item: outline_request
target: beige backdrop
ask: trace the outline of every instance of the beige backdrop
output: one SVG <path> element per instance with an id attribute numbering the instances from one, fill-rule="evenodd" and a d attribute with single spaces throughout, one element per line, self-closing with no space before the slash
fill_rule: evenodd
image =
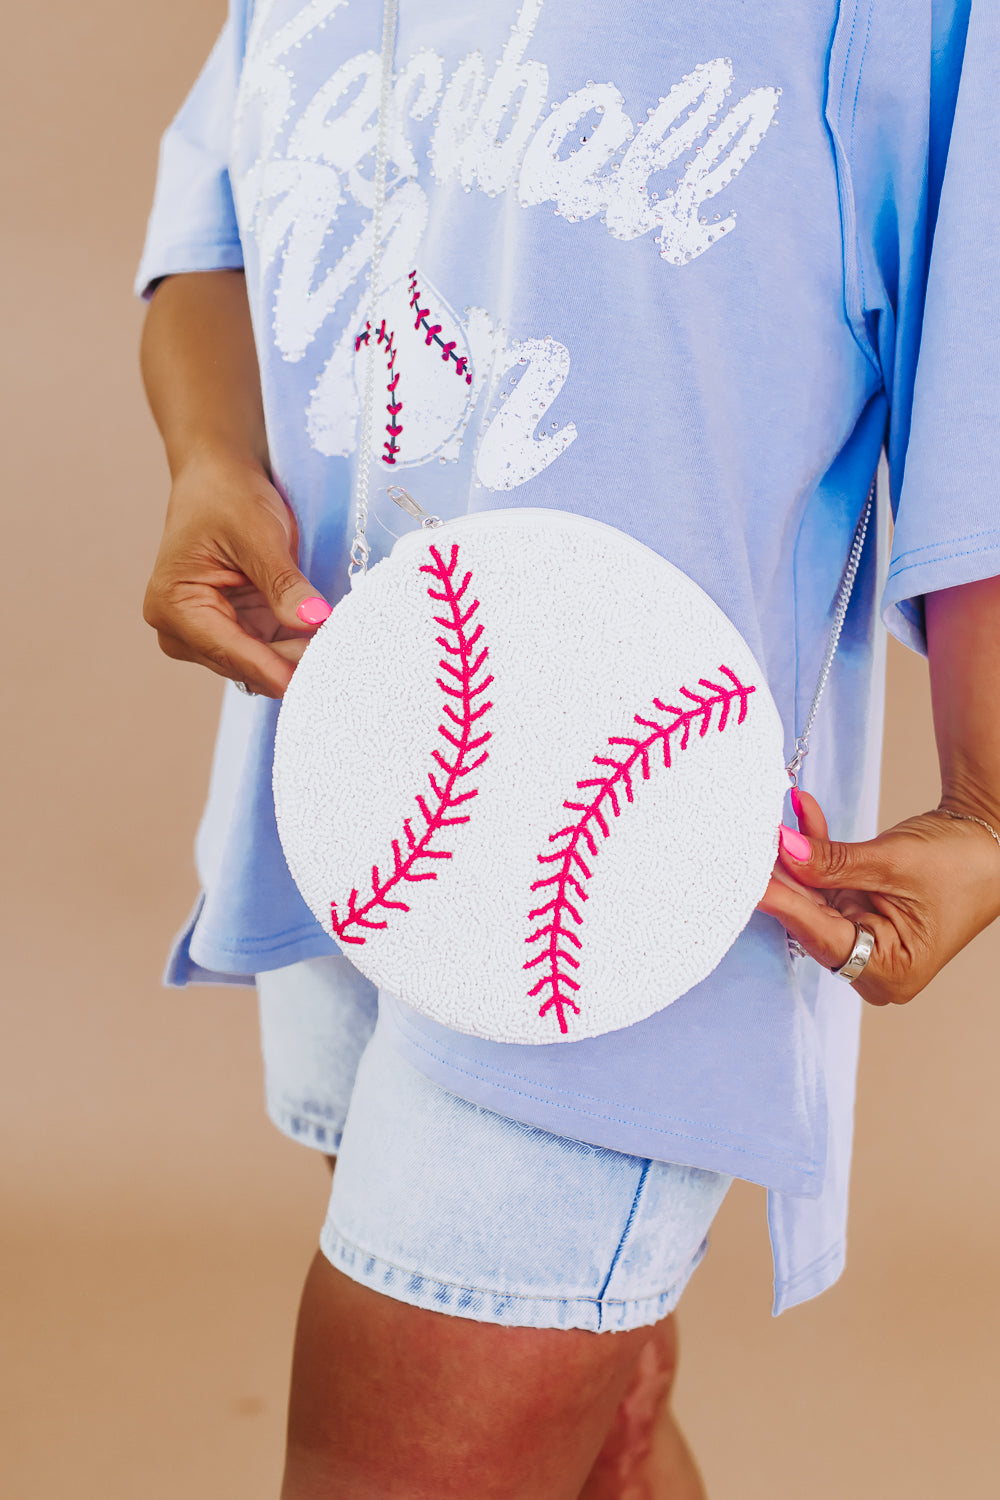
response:
<path id="1" fill-rule="evenodd" d="M 275 1134 L 261 1113 L 253 1001 L 246 992 L 159 989 L 164 948 L 194 893 L 190 846 L 203 789 L 219 690 L 214 678 L 160 657 L 138 611 L 165 498 L 165 468 L 139 391 L 135 353 L 141 313 L 128 294 L 152 187 L 157 136 L 204 57 L 224 8 L 220 0 L 143 7 L 120 0 L 61 1 L 12 11 L 5 26 L 3 243 L 7 702 L 4 785 L 9 795 L 3 904 L 4 1018 L 2 1117 L 4 1359 L 0 1488 L 14 1500 L 267 1499 L 276 1493 L 286 1372 L 297 1289 L 326 1201 L 323 1163 Z M 910 1008 L 866 1015 L 849 1273 L 822 1301 L 772 1322 L 762 1193 L 743 1186 L 725 1207 L 709 1261 L 686 1298 L 680 1404 L 716 1500 L 993 1500 L 1000 1491 L 997 1407 L 1000 1093 L 996 931 L 980 939 Z M 934 802 L 937 794 L 923 663 L 892 650 L 885 821 Z"/>

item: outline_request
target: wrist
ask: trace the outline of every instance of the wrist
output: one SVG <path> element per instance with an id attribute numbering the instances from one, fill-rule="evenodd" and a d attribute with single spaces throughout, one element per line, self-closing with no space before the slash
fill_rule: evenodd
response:
<path id="1" fill-rule="evenodd" d="M 985 833 L 991 837 L 1000 850 L 1000 830 L 987 820 L 976 815 L 954 811 L 945 807 L 940 806 L 933 811 L 951 820 L 970 823 L 983 829 Z"/>
<path id="2" fill-rule="evenodd" d="M 187 532 L 191 527 L 200 534 L 206 526 L 224 529 L 233 523 L 239 529 L 253 523 L 253 516 L 273 511 L 286 521 L 289 513 L 283 497 L 275 490 L 268 469 L 252 455 L 220 445 L 207 444 L 187 454 L 183 464 L 173 473 L 165 517 L 165 533 Z"/>
<path id="3" fill-rule="evenodd" d="M 939 809 L 954 816 L 982 820 L 1000 833 L 1000 787 L 989 784 L 982 778 L 964 775 L 950 777 L 943 781 Z"/>
<path id="4" fill-rule="evenodd" d="M 205 435 L 185 446 L 183 453 L 169 454 L 170 473 L 173 486 L 186 488 L 193 483 L 199 486 L 209 483 L 213 485 L 265 481 L 269 486 L 272 482 L 266 451 L 259 451 L 252 446 L 215 435 Z"/>

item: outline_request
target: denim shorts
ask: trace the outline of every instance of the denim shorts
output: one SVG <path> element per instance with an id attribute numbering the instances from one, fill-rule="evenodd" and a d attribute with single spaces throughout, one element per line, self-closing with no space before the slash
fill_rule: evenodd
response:
<path id="1" fill-rule="evenodd" d="M 523 1125 L 454 1096 L 429 1080 L 400 1057 L 377 1022 L 377 993 L 347 961 L 339 956 L 309 960 L 257 976 L 268 1114 L 283 1133 L 339 1158 L 320 1246 L 328 1260 L 354 1280 L 399 1301 L 469 1319 L 518 1326 L 618 1331 L 655 1323 L 673 1309 L 706 1248 L 708 1230 L 732 1179 L 719 1173 L 630 1156 Z"/>

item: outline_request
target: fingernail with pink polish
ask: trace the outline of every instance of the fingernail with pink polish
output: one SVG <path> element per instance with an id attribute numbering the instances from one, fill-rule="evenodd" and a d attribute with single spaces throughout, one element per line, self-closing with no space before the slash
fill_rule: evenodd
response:
<path id="1" fill-rule="evenodd" d="M 329 617 L 332 612 L 331 606 L 324 600 L 316 595 L 302 601 L 298 606 L 296 612 L 300 620 L 309 625 L 319 626 Z"/>
<path id="2" fill-rule="evenodd" d="M 782 824 L 780 830 L 780 845 L 782 850 L 795 860 L 802 861 L 808 860 L 811 854 L 811 846 L 808 840 L 800 833 Z"/>
<path id="3" fill-rule="evenodd" d="M 802 814 L 802 803 L 800 794 L 798 788 L 792 787 L 790 793 L 790 800 L 795 814 L 797 818 L 801 818 Z"/>

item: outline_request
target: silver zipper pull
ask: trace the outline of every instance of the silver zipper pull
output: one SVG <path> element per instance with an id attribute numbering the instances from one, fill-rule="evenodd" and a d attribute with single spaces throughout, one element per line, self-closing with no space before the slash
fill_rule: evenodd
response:
<path id="1" fill-rule="evenodd" d="M 414 519 L 418 520 L 423 528 L 437 528 L 444 524 L 439 517 L 428 514 L 414 498 L 402 486 L 394 485 L 388 487 L 386 492 L 396 505 Z"/>

